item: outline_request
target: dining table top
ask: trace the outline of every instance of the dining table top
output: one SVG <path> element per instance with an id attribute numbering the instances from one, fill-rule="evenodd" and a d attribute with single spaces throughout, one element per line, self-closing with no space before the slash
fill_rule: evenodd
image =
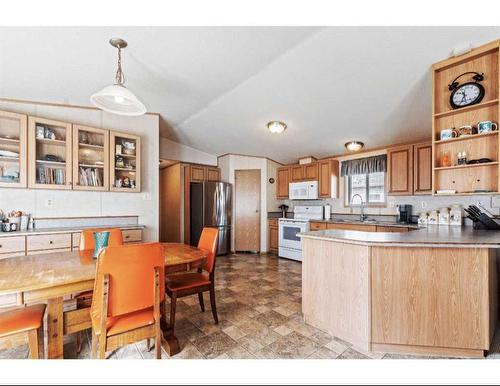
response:
<path id="1" fill-rule="evenodd" d="M 85 251 L 65 251 L 0 259 L 0 295 L 37 290 L 58 286 L 62 286 L 78 282 L 94 280 L 95 276 L 96 259 L 93 258 L 93 250 Z M 202 266 L 207 257 L 207 253 L 195 247 L 179 243 L 162 243 L 165 253 L 165 265 L 167 273 L 184 271 Z"/>

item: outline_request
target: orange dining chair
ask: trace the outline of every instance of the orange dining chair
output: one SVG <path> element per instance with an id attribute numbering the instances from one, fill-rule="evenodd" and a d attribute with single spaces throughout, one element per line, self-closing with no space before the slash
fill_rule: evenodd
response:
<path id="1" fill-rule="evenodd" d="M 81 231 L 80 238 L 79 250 L 82 251 L 94 250 L 95 246 L 94 235 L 95 232 L 109 232 L 108 246 L 118 246 L 123 244 L 123 238 L 121 229 L 117 228 L 101 229 L 88 229 Z M 86 291 L 75 296 L 77 309 L 81 309 L 90 307 L 92 301 L 93 291 Z M 81 349 L 81 331 L 77 333 L 77 353 L 80 353 Z"/>
<path id="2" fill-rule="evenodd" d="M 170 320 L 170 329 L 174 329 L 175 322 L 176 304 L 177 298 L 198 294 L 199 301 L 202 312 L 205 311 L 203 296 L 204 292 L 209 291 L 212 312 L 215 323 L 218 324 L 218 318 L 216 309 L 215 292 L 215 266 L 217 246 L 218 232 L 218 228 L 210 228 L 204 227 L 198 244 L 198 248 L 208 253 L 207 260 L 205 266 L 197 272 L 193 272 L 173 275 L 167 277 L 166 284 L 166 292 L 171 299 Z"/>
<path id="3" fill-rule="evenodd" d="M 21 334 L 27 334 L 29 350 L 29 357 L 32 359 L 44 358 L 44 353 L 43 320 L 46 306 L 43 304 L 37 304 L 28 307 L 16 309 L 0 313 L 0 338 Z"/>
<path id="4" fill-rule="evenodd" d="M 161 305 L 165 298 L 164 269 L 165 260 L 163 248 L 160 243 L 144 243 L 146 244 L 126 245 L 104 248 L 99 254 L 96 267 L 96 273 L 93 298 L 91 308 L 92 336 L 92 354 L 95 359 L 98 350 L 98 358 L 104 359 L 107 352 L 137 341 L 154 338 L 155 344 L 156 358 L 161 360 L 161 332 L 160 328 L 161 310 Z"/>

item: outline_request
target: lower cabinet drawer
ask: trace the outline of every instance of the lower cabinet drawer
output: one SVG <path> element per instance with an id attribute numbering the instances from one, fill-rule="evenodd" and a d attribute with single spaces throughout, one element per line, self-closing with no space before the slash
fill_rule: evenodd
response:
<path id="1" fill-rule="evenodd" d="M 122 234 L 124 243 L 134 242 L 138 242 L 142 241 L 142 229 L 124 229 L 126 230 L 122 230 Z"/>
<path id="2" fill-rule="evenodd" d="M 311 222 L 310 225 L 310 229 L 311 231 L 320 230 L 325 230 L 327 229 L 327 225 L 328 224 L 324 223 Z"/>
<path id="3" fill-rule="evenodd" d="M 27 252 L 34 251 L 68 248 L 71 249 L 71 233 L 67 233 L 63 234 L 36 235 L 27 236 Z"/>
<path id="4" fill-rule="evenodd" d="M 0 240 L 0 254 L 18 252 L 24 252 L 25 248 L 25 237 L 23 236 L 14 236 L 12 237 L 1 237 Z"/>

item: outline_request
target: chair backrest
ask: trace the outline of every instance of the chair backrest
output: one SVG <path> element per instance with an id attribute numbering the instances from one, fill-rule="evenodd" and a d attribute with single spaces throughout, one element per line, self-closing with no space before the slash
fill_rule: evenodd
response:
<path id="1" fill-rule="evenodd" d="M 95 245 L 94 238 L 94 232 L 110 232 L 108 243 L 108 246 L 118 246 L 123 244 L 123 238 L 121 229 L 117 228 L 111 228 L 107 229 L 103 228 L 101 229 L 87 229 L 82 231 L 80 237 L 79 251 L 86 250 L 94 250 Z"/>
<path id="2" fill-rule="evenodd" d="M 101 319 L 101 312 L 103 296 L 103 281 L 105 273 L 109 275 L 108 309 L 108 316 L 118 316 L 154 306 L 154 286 L 155 280 L 154 273 L 155 267 L 160 267 L 160 302 L 164 300 L 165 288 L 164 266 L 165 262 L 164 251 L 160 243 L 145 243 L 141 244 L 125 245 L 105 248 L 99 253 L 96 268 L 96 273 L 93 298 L 91 308 L 91 315 L 93 320 L 97 321 Z"/>
<path id="3" fill-rule="evenodd" d="M 217 228 L 211 228 L 205 227 L 203 230 L 198 243 L 198 248 L 207 252 L 208 252 L 207 261 L 205 265 L 204 269 L 210 273 L 214 271 L 217 248 L 218 230 Z"/>

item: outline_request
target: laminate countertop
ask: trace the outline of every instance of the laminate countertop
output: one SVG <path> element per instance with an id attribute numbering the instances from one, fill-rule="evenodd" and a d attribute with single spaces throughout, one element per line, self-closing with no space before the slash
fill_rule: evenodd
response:
<path id="1" fill-rule="evenodd" d="M 306 232 L 297 234 L 300 238 L 313 239 L 352 244 L 380 246 L 409 247 L 432 247 L 455 248 L 500 248 L 500 231 L 480 230 L 475 230 L 470 226 L 461 226 L 463 227 L 431 225 L 426 227 L 402 233 L 374 232 L 343 230 L 323 230 Z"/>
<path id="2" fill-rule="evenodd" d="M 337 224 L 360 225 L 367 225 L 382 226 L 395 227 L 415 229 L 419 228 L 418 224 L 412 223 L 409 224 L 405 223 L 400 223 L 392 221 L 374 220 L 367 220 L 363 221 L 351 219 L 340 219 L 330 218 L 332 219 L 314 220 L 310 220 L 310 222 L 318 223 Z"/>
<path id="3" fill-rule="evenodd" d="M 93 226 L 87 227 L 83 226 L 69 227 L 59 227 L 35 229 L 31 229 L 23 231 L 19 231 L 5 232 L 0 231 L 0 237 L 26 236 L 31 235 L 55 234 L 66 233 L 71 233 L 80 232 L 86 229 L 92 229 L 115 228 L 119 228 L 123 230 L 130 229 L 143 229 L 146 227 L 144 225 L 133 224 L 129 225 L 124 225 L 102 226 Z"/>

